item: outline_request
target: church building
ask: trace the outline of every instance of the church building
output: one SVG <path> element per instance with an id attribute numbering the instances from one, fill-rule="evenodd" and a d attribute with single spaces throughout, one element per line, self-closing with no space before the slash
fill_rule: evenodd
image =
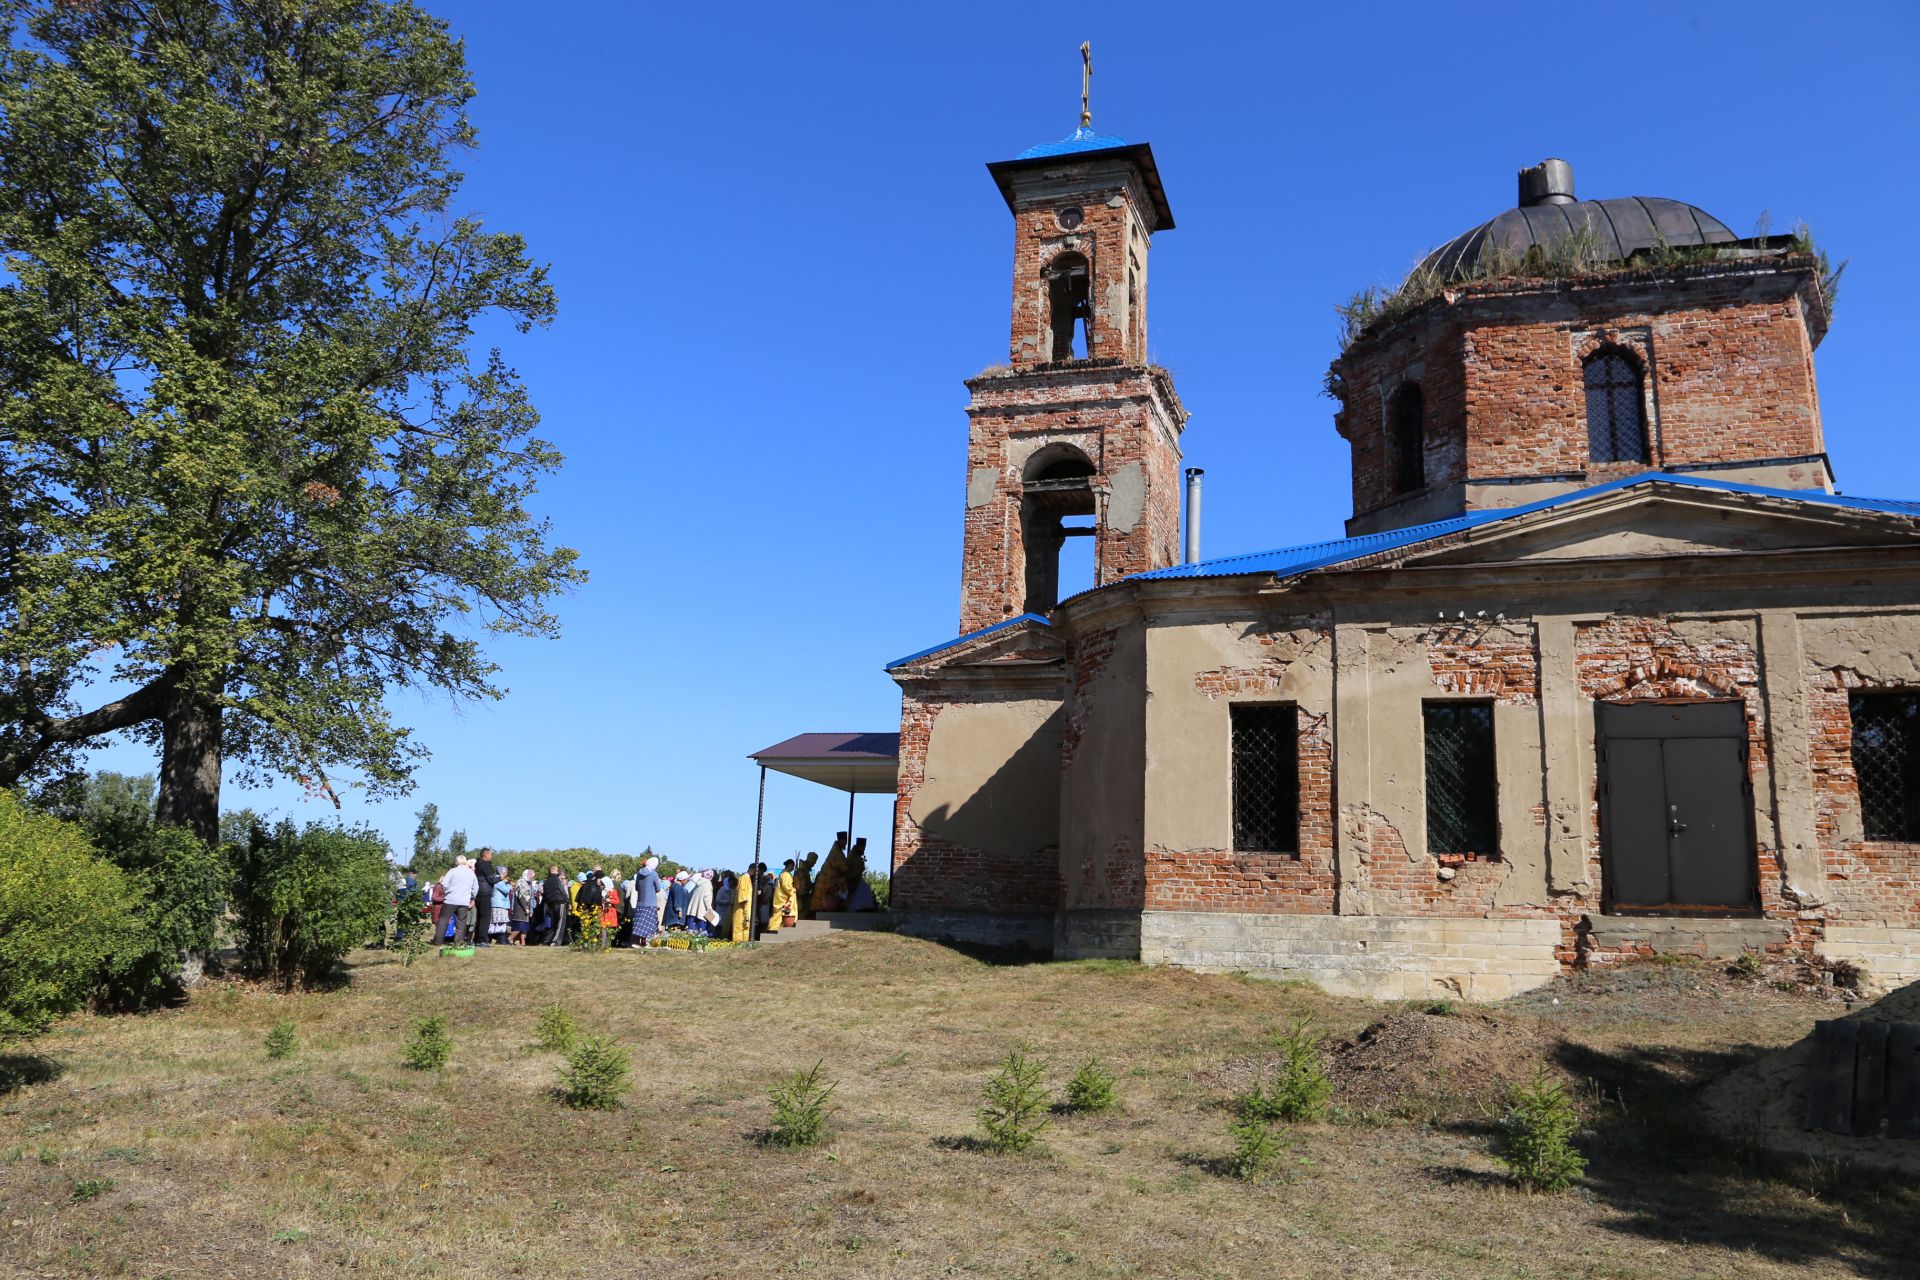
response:
<path id="1" fill-rule="evenodd" d="M 1836 493 L 1816 389 L 1813 354 L 1830 324 L 1831 282 L 1809 243 L 1786 236 L 1740 237 L 1699 207 L 1659 198 L 1577 199 L 1570 166 L 1556 159 L 1521 172 L 1517 206 L 1445 243 L 1353 330 L 1329 373 L 1335 428 L 1351 447 L 1352 516 L 1341 539 L 1183 563 L 1180 464 L 1187 416 L 1169 374 L 1147 358 L 1150 243 L 1175 225 L 1151 149 L 1082 125 L 1071 137 L 987 166 L 1013 216 L 1012 310 L 1007 362 L 970 379 L 958 636 L 888 666 L 903 693 L 892 888 L 896 926 L 926 936 L 1291 978 L 1362 996 L 1500 998 L 1580 966 L 1664 951 L 1720 956 L 1795 951 L 1855 965 L 1874 987 L 1920 978 L 1920 503 Z M 1094 588 L 1059 600 L 1062 548 L 1083 537 L 1092 550 Z"/>

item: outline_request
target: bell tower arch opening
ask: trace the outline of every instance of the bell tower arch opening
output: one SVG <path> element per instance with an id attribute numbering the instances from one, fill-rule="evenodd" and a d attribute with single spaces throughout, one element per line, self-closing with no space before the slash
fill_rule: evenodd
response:
<path id="1" fill-rule="evenodd" d="M 1056 362 L 1087 358 L 1093 351 L 1093 317 L 1090 269 L 1086 258 L 1078 252 L 1068 251 L 1059 254 L 1049 262 L 1043 273 L 1047 284 L 1048 321 L 1051 340 L 1050 359 Z"/>
<path id="2" fill-rule="evenodd" d="M 1045 613 L 1066 597 L 1095 586 L 1094 545 L 1096 505 L 1093 491 L 1094 465 L 1083 451 L 1072 444 L 1052 443 L 1035 452 L 1022 469 L 1021 534 L 1026 566 L 1024 612 Z"/>

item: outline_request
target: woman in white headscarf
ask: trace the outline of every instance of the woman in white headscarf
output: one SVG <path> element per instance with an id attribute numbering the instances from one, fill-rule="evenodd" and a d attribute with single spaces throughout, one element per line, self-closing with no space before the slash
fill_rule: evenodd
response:
<path id="1" fill-rule="evenodd" d="M 690 889 L 686 910 L 686 923 L 689 931 L 697 936 L 710 937 L 720 917 L 714 908 L 713 891 L 713 870 L 704 870 L 690 880 Z"/>
<path id="2" fill-rule="evenodd" d="M 635 946 L 645 946 L 650 938 L 659 931 L 659 917 L 657 899 L 660 882 L 656 869 L 658 857 L 647 857 L 634 878 L 632 891 L 633 913 L 632 940 Z"/>

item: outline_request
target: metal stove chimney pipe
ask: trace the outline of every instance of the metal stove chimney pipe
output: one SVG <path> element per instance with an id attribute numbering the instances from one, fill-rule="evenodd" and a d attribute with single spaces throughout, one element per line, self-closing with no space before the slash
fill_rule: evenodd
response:
<path id="1" fill-rule="evenodd" d="M 1202 478 L 1204 471 L 1199 468 L 1187 468 L 1185 472 L 1186 479 L 1187 517 L 1185 536 L 1184 563 L 1191 564 L 1199 562 L 1201 553 Z"/>

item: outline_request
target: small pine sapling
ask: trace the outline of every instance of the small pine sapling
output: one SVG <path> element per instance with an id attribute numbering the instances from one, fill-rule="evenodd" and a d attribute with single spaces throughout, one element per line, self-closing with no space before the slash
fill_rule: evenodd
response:
<path id="1" fill-rule="evenodd" d="M 1066 1087 L 1067 1109 L 1077 1113 L 1098 1114 L 1113 1110 L 1118 1104 L 1115 1077 L 1097 1058 L 1089 1058 L 1078 1068 Z"/>
<path id="2" fill-rule="evenodd" d="M 837 1085 L 823 1077 L 823 1059 L 808 1070 L 795 1072 L 781 1080 L 770 1092 L 774 1120 L 766 1135 L 766 1145 L 791 1150 L 816 1145 L 823 1139 L 833 1108 L 829 1106 L 829 1100 Z"/>
<path id="3" fill-rule="evenodd" d="M 290 1019 L 284 1019 L 275 1023 L 266 1036 L 264 1041 L 266 1057 L 271 1060 L 285 1059 L 291 1056 L 297 1048 L 296 1024 Z"/>
<path id="4" fill-rule="evenodd" d="M 565 1103 L 575 1109 L 613 1110 L 619 1106 L 621 1098 L 630 1087 L 631 1056 L 613 1037 L 595 1037 L 583 1038 L 567 1052 L 561 1079 Z"/>
<path id="5" fill-rule="evenodd" d="M 438 1072 L 443 1069 L 450 1056 L 452 1042 L 448 1020 L 442 1014 L 416 1019 L 412 1033 L 403 1051 L 403 1064 L 410 1069 Z"/>
<path id="6" fill-rule="evenodd" d="M 1049 1122 L 1047 1116 L 1052 1096 L 1042 1081 L 1047 1063 L 1033 1057 L 1028 1046 L 1021 1044 L 1010 1050 L 999 1071 L 989 1078 L 982 1092 L 983 1105 L 978 1114 L 988 1150 L 1003 1154 L 1026 1151 Z"/>
<path id="7" fill-rule="evenodd" d="M 541 1050 L 565 1053 L 571 1050 L 579 1040 L 575 1022 L 569 1010 L 561 1004 L 553 1003 L 544 1007 L 538 1016 L 535 1031 L 535 1046 Z"/>
<path id="8" fill-rule="evenodd" d="M 1225 1164 L 1226 1171 L 1235 1178 L 1250 1182 L 1261 1182 L 1268 1176 L 1286 1149 L 1286 1142 L 1270 1121 L 1242 1111 L 1229 1125 L 1229 1134 L 1235 1145 Z"/>
<path id="9" fill-rule="evenodd" d="M 1239 1104 L 1241 1114 L 1269 1121 L 1299 1122 L 1317 1120 L 1323 1115 L 1333 1089 L 1321 1048 L 1322 1036 L 1311 1028 L 1311 1019 L 1298 1018 L 1276 1039 L 1280 1057 L 1267 1077 L 1256 1079 Z"/>
<path id="10" fill-rule="evenodd" d="M 1501 1124 L 1499 1157 L 1516 1183 L 1532 1191 L 1561 1192 L 1570 1187 L 1583 1173 L 1587 1162 L 1572 1143 L 1580 1123 L 1578 1111 L 1558 1080 L 1551 1077 L 1542 1064 L 1528 1082 L 1515 1087 Z"/>

